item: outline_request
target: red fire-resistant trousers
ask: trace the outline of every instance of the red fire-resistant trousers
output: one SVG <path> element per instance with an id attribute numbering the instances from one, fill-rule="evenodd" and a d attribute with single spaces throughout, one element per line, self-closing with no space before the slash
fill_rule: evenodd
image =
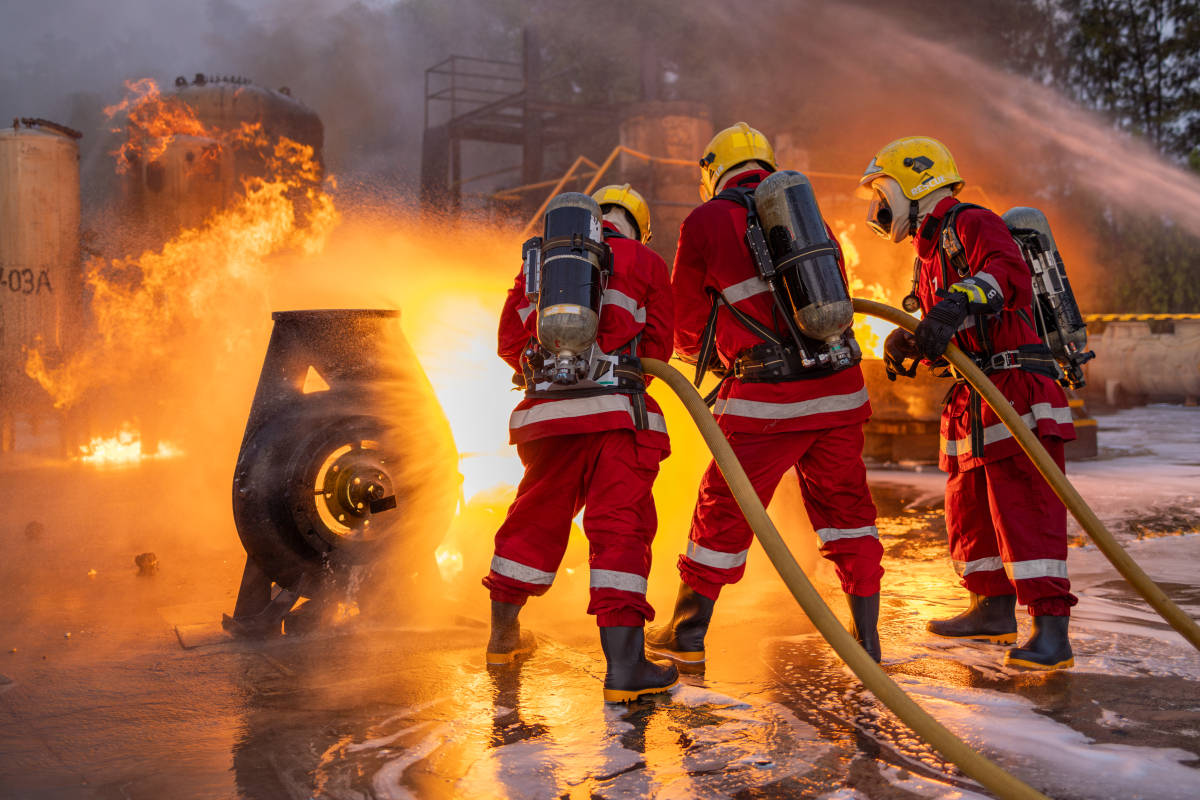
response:
<path id="1" fill-rule="evenodd" d="M 1066 509 L 1024 452 L 968 470 L 950 472 L 946 487 L 946 518 L 950 555 L 963 586 L 973 593 L 990 596 L 1017 594 L 1018 603 L 1029 606 L 1029 612 L 1036 616 L 1068 616 L 1077 599 L 1071 592 L 1067 569 Z M 1058 437 L 1040 439 L 1061 470 L 1064 465 L 1064 443 Z"/>
<path id="2" fill-rule="evenodd" d="M 523 605 L 530 595 L 542 595 L 549 589 L 567 547 L 572 520 L 583 507 L 583 527 L 590 546 L 590 601 L 587 612 L 596 616 L 599 626 L 641 626 L 655 616 L 645 597 L 657 520 L 651 489 L 664 451 L 637 445 L 632 429 L 600 432 L 548 437 L 518 444 L 518 453 L 526 469 L 514 500 L 495 538 L 495 552 L 489 573 L 483 580 L 492 600 Z"/>
<path id="3" fill-rule="evenodd" d="M 764 506 L 768 504 L 783 475 L 795 466 L 807 514 L 821 541 L 820 553 L 834 564 L 845 593 L 869 597 L 880 590 L 882 548 L 875 525 L 876 510 L 868 490 L 862 455 L 864 439 L 861 423 L 834 428 L 808 431 L 728 434 L 729 441 Z M 723 585 L 737 582 L 744 574 L 746 558 L 753 534 L 714 461 L 702 478 L 686 553 L 680 557 L 678 564 L 682 580 L 698 593 L 716 600 Z"/>

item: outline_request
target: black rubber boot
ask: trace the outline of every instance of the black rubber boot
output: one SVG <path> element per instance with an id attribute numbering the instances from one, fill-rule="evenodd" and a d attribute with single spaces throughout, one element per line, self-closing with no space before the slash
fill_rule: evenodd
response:
<path id="1" fill-rule="evenodd" d="M 681 582 L 671 622 L 667 625 L 651 629 L 646 635 L 646 647 L 650 653 L 668 658 L 685 668 L 700 669 L 706 661 L 704 641 L 716 602 L 696 592 L 685 583 Z"/>
<path id="2" fill-rule="evenodd" d="M 1068 669 L 1074 665 L 1073 654 L 1068 637 L 1069 616 L 1034 616 L 1033 621 L 1032 635 L 1026 643 L 1007 652 L 1004 661 L 1005 665 L 1044 670 Z"/>
<path id="3" fill-rule="evenodd" d="M 518 657 L 532 653 L 536 646 L 535 638 L 529 632 L 521 630 L 518 618 L 521 606 L 517 604 L 491 601 L 491 634 L 487 648 L 486 659 L 487 666 L 500 666 L 513 663 Z"/>
<path id="4" fill-rule="evenodd" d="M 847 598 L 852 617 L 851 633 L 868 654 L 877 663 L 881 663 L 881 650 L 877 627 L 879 612 L 880 594 L 876 593 L 870 596 L 857 596 L 848 594 Z"/>
<path id="5" fill-rule="evenodd" d="M 630 702 L 646 694 L 665 692 L 678 682 L 678 670 L 669 663 L 648 661 L 645 656 L 643 627 L 623 626 L 599 627 L 602 648 L 607 661 L 607 671 L 604 683 L 604 700 L 611 703 Z"/>
<path id="6" fill-rule="evenodd" d="M 1017 623 L 1015 614 L 1016 594 L 987 597 L 971 592 L 969 609 L 953 618 L 929 621 L 927 630 L 941 637 L 979 640 L 1003 644 L 1014 644 L 1017 637 Z"/>

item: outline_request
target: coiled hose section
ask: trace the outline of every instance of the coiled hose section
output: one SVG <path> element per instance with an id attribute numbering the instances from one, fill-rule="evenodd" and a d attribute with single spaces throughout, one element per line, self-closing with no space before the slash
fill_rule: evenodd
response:
<path id="1" fill-rule="evenodd" d="M 965 379 L 975 388 L 1008 428 L 1050 486 L 1097 546 L 1129 584 L 1177 631 L 1200 651 L 1200 626 L 1180 609 L 1138 565 L 1121 546 L 1079 494 L 1043 447 L 1038 439 L 981 369 L 955 345 L 951 343 L 945 354 L 946 358 Z M 911 331 L 915 331 L 917 320 L 900 310 L 878 302 L 856 299 L 852 302 L 856 312 L 878 317 Z"/>
<path id="2" fill-rule="evenodd" d="M 864 685 L 905 724 L 946 758 L 997 796 L 1008 800 L 1049 799 L 978 753 L 929 715 L 893 681 L 844 628 L 805 575 L 777 531 L 727 440 L 700 395 L 682 374 L 662 361 L 643 357 L 642 365 L 645 372 L 662 380 L 678 395 L 702 434 L 752 530 L 791 593 L 817 629 Z"/>

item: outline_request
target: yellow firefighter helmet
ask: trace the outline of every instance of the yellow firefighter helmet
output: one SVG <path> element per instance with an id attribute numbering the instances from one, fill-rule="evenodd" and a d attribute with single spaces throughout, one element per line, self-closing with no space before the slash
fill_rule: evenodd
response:
<path id="1" fill-rule="evenodd" d="M 646 245 L 651 239 L 651 232 L 650 211 L 647 203 L 641 194 L 631 188 L 630 184 L 626 183 L 621 185 L 608 185 L 600 188 L 592 195 L 592 199 L 601 207 L 602 212 L 606 210 L 606 206 L 614 205 L 626 210 L 634 222 L 641 242 Z"/>
<path id="2" fill-rule="evenodd" d="M 766 136 L 743 121 L 716 133 L 704 150 L 700 160 L 701 174 L 700 190 L 702 199 L 706 201 L 713 197 L 721 177 L 731 168 L 749 161 L 760 161 L 773 171 L 777 168 L 774 151 Z"/>
<path id="3" fill-rule="evenodd" d="M 889 176 L 898 183 L 904 195 L 910 200 L 918 200 L 935 189 L 949 186 L 956 195 L 964 182 L 959 174 L 953 156 L 943 143 L 930 137 L 913 136 L 896 140 L 881 148 L 871 161 L 859 182 L 866 196 L 870 195 L 869 183 L 882 176 Z"/>

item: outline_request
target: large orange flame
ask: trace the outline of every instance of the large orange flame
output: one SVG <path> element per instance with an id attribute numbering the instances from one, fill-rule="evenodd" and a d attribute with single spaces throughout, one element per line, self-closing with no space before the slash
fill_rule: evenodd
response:
<path id="1" fill-rule="evenodd" d="M 263 293 L 267 278 L 266 258 L 289 248 L 309 253 L 318 251 L 339 218 L 313 148 L 285 138 L 270 139 L 259 124 L 243 124 L 240 128 L 215 134 L 198 126 L 196 119 L 160 97 L 152 82 L 138 81 L 129 86 L 136 94 L 119 105 L 130 113 L 129 140 L 119 154 L 155 152 L 183 127 L 184 132 L 197 132 L 214 137 L 219 147 L 254 151 L 263 166 L 262 177 L 243 177 L 241 194 L 226 208 L 216 209 L 202 225 L 183 231 L 158 250 L 148 250 L 135 257 L 108 259 L 93 257 L 85 264 L 85 279 L 97 334 L 78 347 L 60 364 L 49 364 L 37 349 L 29 351 L 25 371 L 45 388 L 59 408 L 75 406 L 88 391 L 136 376 L 143 377 L 167 370 L 178 347 L 189 345 L 189 337 L 225 334 L 224 350 L 233 352 L 247 325 L 241 317 L 247 294 Z"/>

